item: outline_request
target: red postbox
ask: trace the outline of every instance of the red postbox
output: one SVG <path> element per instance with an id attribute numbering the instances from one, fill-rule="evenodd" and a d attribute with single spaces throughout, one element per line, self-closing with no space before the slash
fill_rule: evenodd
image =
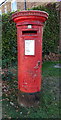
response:
<path id="1" fill-rule="evenodd" d="M 41 78 L 42 64 L 42 43 L 43 29 L 44 23 L 48 18 L 48 13 L 47 13 L 43 11 L 29 10 L 30 11 L 25 11 L 17 12 L 12 15 L 12 18 L 16 24 L 17 30 L 17 35 L 18 51 L 18 87 L 20 91 L 28 93 L 35 93 L 40 91 L 41 87 L 41 82 L 42 76 Z"/>

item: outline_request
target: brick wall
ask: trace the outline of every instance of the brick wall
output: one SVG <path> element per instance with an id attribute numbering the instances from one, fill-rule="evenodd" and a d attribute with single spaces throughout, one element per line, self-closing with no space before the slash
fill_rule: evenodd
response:
<path id="1" fill-rule="evenodd" d="M 43 2 L 28 2 L 26 3 L 27 9 L 29 9 L 36 6 L 41 5 L 47 4 Z M 0 11 L 1 9 L 2 13 L 5 13 L 5 6 L 7 6 L 7 10 L 8 12 L 11 11 L 11 2 L 7 2 L 5 3 L 0 6 Z M 24 2 L 17 2 L 17 9 L 24 10 Z M 16 1 L 17 1 L 18 0 L 16 0 Z"/>
<path id="2" fill-rule="evenodd" d="M 39 5 L 46 5 L 48 3 L 36 2 L 28 2 L 26 3 L 27 9 L 29 9 L 35 7 Z M 24 2 L 17 2 L 17 9 L 24 10 Z"/>
<path id="3" fill-rule="evenodd" d="M 17 2 L 17 9 L 23 10 L 24 8 L 24 3 L 22 2 Z"/>
<path id="4" fill-rule="evenodd" d="M 7 2 L 7 10 L 8 12 L 11 11 L 11 2 Z"/>
<path id="5" fill-rule="evenodd" d="M 0 11 L 1 9 L 2 13 L 5 13 L 5 6 L 7 6 L 7 10 L 8 12 L 11 11 L 11 2 L 6 2 L 6 3 L 1 6 L 0 7 Z"/>
<path id="6" fill-rule="evenodd" d="M 27 4 L 27 9 L 29 9 L 39 5 L 46 5 L 48 2 L 40 2 L 41 0 L 34 0 L 38 2 L 27 2 L 26 4 Z M 11 11 L 11 2 L 6 2 L 0 6 L 0 9 L 2 11 L 3 14 L 5 12 L 5 4 L 7 6 L 7 10 L 8 12 Z M 24 10 L 24 0 L 22 0 L 23 2 L 17 2 L 17 9 Z M 26 0 L 26 1 L 29 1 L 29 0 Z M 52 0 L 50 0 L 50 3 Z M 49 0 L 47 0 L 47 1 L 49 1 Z M 18 0 L 15 1 L 18 1 Z M 8 0 L 9 1 L 9 0 Z M 11 1 L 12 1 L 12 0 Z M 19 1 L 20 1 L 20 0 Z M 46 0 L 45 1 L 46 1 Z"/>

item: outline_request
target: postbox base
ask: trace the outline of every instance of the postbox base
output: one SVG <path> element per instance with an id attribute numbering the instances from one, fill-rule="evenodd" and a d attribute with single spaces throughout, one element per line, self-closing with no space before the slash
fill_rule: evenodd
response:
<path id="1" fill-rule="evenodd" d="M 20 91 L 18 93 L 18 103 L 20 106 L 27 107 L 35 107 L 33 106 L 37 107 L 39 105 L 40 97 L 40 93 L 28 94 L 30 93 L 24 93 Z"/>

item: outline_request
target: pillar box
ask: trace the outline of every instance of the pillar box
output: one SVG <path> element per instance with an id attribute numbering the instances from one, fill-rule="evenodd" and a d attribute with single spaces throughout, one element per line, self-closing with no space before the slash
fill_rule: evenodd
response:
<path id="1" fill-rule="evenodd" d="M 44 12 L 45 11 L 30 10 L 28 11 L 23 11 L 14 13 L 12 16 L 13 21 L 16 23 L 17 31 L 17 37 L 18 53 L 18 87 L 19 91 L 22 91 L 24 93 L 32 93 L 30 94 L 40 92 L 41 88 L 42 72 L 41 74 L 42 70 L 42 43 L 43 29 L 44 23 L 48 18 L 48 13 Z"/>

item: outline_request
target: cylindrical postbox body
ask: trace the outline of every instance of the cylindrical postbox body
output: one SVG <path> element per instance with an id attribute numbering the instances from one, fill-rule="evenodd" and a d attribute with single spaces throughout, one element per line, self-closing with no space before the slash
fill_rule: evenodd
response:
<path id="1" fill-rule="evenodd" d="M 42 77 L 41 77 L 42 61 L 42 44 L 43 28 L 44 23 L 48 18 L 48 14 L 46 12 L 42 11 L 37 11 L 31 10 L 29 11 L 23 11 L 15 13 L 12 16 L 12 18 L 16 24 L 17 29 L 17 33 L 18 49 L 18 86 L 19 90 L 27 93 L 32 93 L 39 92 L 41 88 L 41 81 Z"/>

